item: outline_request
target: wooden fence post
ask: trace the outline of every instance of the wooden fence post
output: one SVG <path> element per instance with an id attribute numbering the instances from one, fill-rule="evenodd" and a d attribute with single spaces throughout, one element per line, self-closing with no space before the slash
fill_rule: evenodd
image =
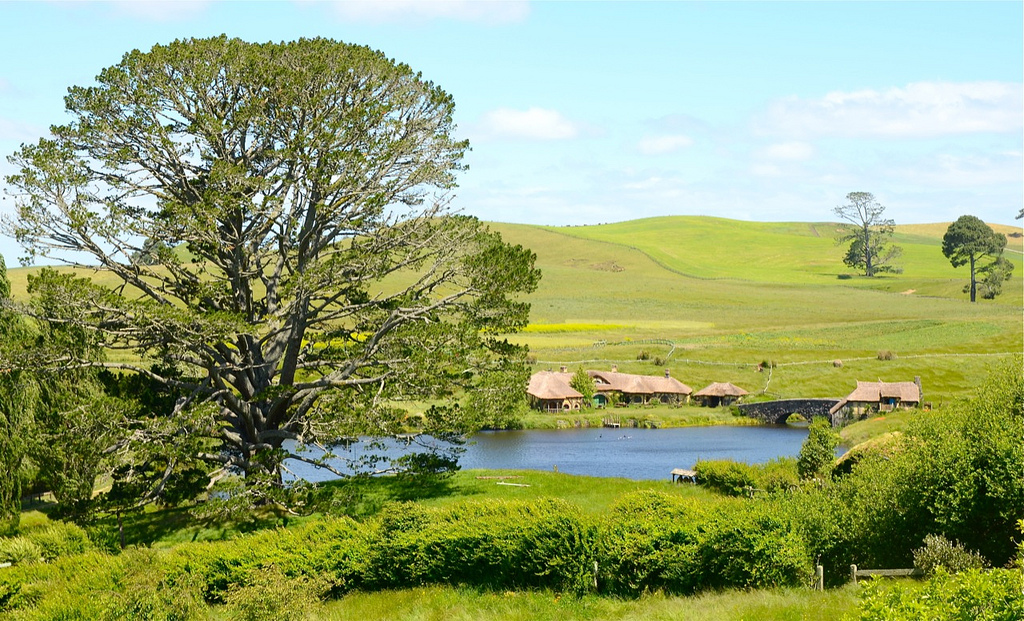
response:
<path id="1" fill-rule="evenodd" d="M 598 589 L 598 573 L 599 569 L 598 565 L 598 561 L 594 560 L 593 586 L 595 593 Z"/>
<path id="2" fill-rule="evenodd" d="M 857 585 L 858 581 L 857 580 L 857 567 L 855 564 L 851 564 L 850 568 L 850 572 L 851 580 L 854 585 Z"/>
<path id="3" fill-rule="evenodd" d="M 824 591 L 823 574 L 823 566 L 817 564 L 815 572 L 816 577 L 815 584 L 815 589 L 820 591 Z"/>

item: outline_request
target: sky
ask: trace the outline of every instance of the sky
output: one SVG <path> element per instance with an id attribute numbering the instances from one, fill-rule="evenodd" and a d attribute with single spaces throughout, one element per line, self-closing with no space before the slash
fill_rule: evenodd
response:
<path id="1" fill-rule="evenodd" d="M 454 96 L 458 136 L 472 143 L 453 205 L 460 211 L 491 221 L 555 225 L 595 224 L 666 215 L 709 215 L 755 221 L 833 221 L 848 192 L 870 191 L 897 223 L 947 222 L 969 213 L 989 222 L 1012 224 L 1024 203 L 1024 2 L 632 2 L 443 0 L 146 1 L 0 2 L 0 177 L 15 172 L 5 156 L 47 134 L 49 125 L 67 123 L 62 100 L 69 85 L 89 85 L 103 68 L 116 64 L 126 52 L 180 39 L 224 34 L 250 41 L 281 41 L 320 36 L 370 46 L 409 66 Z M 11 265 L 20 253 L 14 240 L 0 238 L 0 251 Z M 0 201 L 0 213 L 11 213 L 14 199 Z"/>

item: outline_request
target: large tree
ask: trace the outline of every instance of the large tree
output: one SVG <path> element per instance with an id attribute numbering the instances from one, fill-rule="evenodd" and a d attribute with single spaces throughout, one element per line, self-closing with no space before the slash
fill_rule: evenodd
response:
<path id="1" fill-rule="evenodd" d="M 850 243 L 849 247 L 843 261 L 846 265 L 863 271 L 865 276 L 873 278 L 877 273 L 899 271 L 891 262 L 901 255 L 902 251 L 901 247 L 890 244 L 894 228 L 894 220 L 884 218 L 885 207 L 877 202 L 873 194 L 866 192 L 851 192 L 846 197 L 849 202 L 834 209 L 835 214 L 854 225 L 839 237 L 839 243 Z"/>
<path id="2" fill-rule="evenodd" d="M 996 232 L 979 218 L 969 215 L 963 215 L 949 226 L 942 240 L 942 251 L 954 267 L 969 265 L 970 273 L 970 282 L 965 288 L 965 292 L 969 292 L 971 302 L 975 302 L 979 281 L 984 285 L 983 297 L 992 298 L 1001 291 L 1001 283 L 1010 277 L 1014 266 L 1001 256 L 1007 242 L 1005 235 Z M 985 275 L 984 281 L 977 280 L 979 275 Z"/>
<path id="3" fill-rule="evenodd" d="M 120 63 L 102 71 L 93 87 L 71 87 L 64 102 L 72 120 L 9 158 L 19 171 L 8 178 L 18 213 L 7 225 L 31 257 L 46 256 L 99 270 L 92 281 L 41 284 L 50 300 L 60 300 L 59 321 L 90 331 L 111 360 L 99 363 L 69 351 L 60 352 L 64 363 L 131 370 L 174 388 L 182 395 L 172 413 L 141 425 L 133 437 L 140 443 L 160 439 L 245 475 L 251 489 L 279 487 L 286 458 L 327 464 L 300 448 L 358 435 L 387 436 L 402 431 L 404 414 L 392 404 L 410 400 L 450 403 L 453 397 L 506 376 L 506 391 L 520 391 L 522 351 L 499 336 L 525 326 L 529 307 L 514 296 L 532 290 L 539 277 L 531 251 L 506 244 L 474 219 L 452 213 L 448 203 L 467 143 L 453 139 L 453 98 L 409 68 L 367 48 L 323 39 L 257 44 L 221 37 L 186 40 L 126 54 Z M 439 439 L 470 430 L 477 424 L 468 408 L 436 407 L 427 411 L 422 429 Z"/>

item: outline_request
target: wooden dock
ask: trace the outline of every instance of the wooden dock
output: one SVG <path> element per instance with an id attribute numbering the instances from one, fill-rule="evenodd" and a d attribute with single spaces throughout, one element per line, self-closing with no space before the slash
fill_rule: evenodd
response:
<path id="1" fill-rule="evenodd" d="M 693 470 L 676 468 L 671 471 L 672 483 L 680 483 L 686 481 L 693 483 L 697 483 L 697 473 Z"/>

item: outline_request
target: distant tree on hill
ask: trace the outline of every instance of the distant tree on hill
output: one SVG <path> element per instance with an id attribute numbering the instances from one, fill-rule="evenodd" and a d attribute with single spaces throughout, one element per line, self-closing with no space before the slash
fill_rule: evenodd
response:
<path id="1" fill-rule="evenodd" d="M 979 218 L 965 214 L 949 226 L 942 240 L 942 251 L 954 267 L 969 265 L 970 271 L 970 282 L 964 289 L 965 293 L 969 292 L 971 302 L 975 302 L 978 285 L 982 285 L 982 297 L 990 300 L 1001 292 L 1002 282 L 1010 278 L 1014 265 L 1001 256 L 1007 242 L 1005 235 L 996 232 Z M 981 266 L 980 262 L 989 257 L 992 261 Z M 979 281 L 979 275 L 984 278 Z"/>
<path id="2" fill-rule="evenodd" d="M 839 217 L 855 226 L 839 237 L 838 242 L 851 244 L 843 260 L 846 265 L 863 271 L 865 276 L 872 277 L 878 273 L 902 271 L 890 263 L 901 255 L 903 249 L 890 243 L 894 228 L 894 221 L 883 217 L 885 208 L 875 200 L 873 194 L 866 192 L 852 192 L 847 195 L 848 204 L 836 207 L 834 211 Z"/>

